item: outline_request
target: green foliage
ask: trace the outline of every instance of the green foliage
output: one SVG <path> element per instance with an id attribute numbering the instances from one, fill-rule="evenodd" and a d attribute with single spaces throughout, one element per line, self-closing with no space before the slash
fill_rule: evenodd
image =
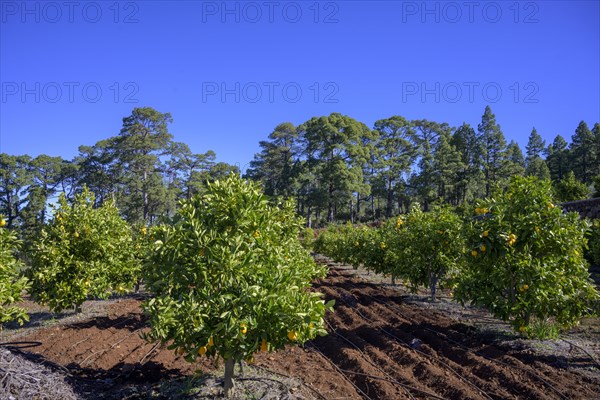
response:
<path id="1" fill-rule="evenodd" d="M 107 298 L 113 291 L 122 292 L 130 289 L 139 276 L 140 264 L 136 260 L 132 242 L 131 229 L 121 217 L 115 205 L 107 201 L 100 208 L 94 208 L 95 196 L 86 188 L 75 197 L 71 205 L 64 195 L 60 196 L 53 218 L 42 231 L 32 255 L 32 267 L 26 272 L 32 283 L 31 294 L 35 300 L 43 304 L 48 304 L 52 310 L 58 312 L 68 307 L 74 306 L 78 307 L 89 297 Z"/>
<path id="2" fill-rule="evenodd" d="M 257 184 L 245 182 L 234 174 L 225 180 L 210 183 L 205 194 L 183 201 L 172 225 L 157 228 L 155 247 L 146 266 L 146 284 L 156 296 L 142 305 L 150 317 L 151 331 L 147 339 L 162 341 L 192 362 L 200 355 L 223 358 L 227 361 L 249 358 L 257 351 L 276 350 L 291 342 L 300 343 L 326 333 L 324 329 L 324 312 L 332 307 L 321 300 L 321 294 L 307 290 L 312 279 L 325 276 L 326 269 L 315 264 L 312 258 L 301 245 L 298 238 L 303 224 L 295 215 L 295 206 L 291 201 L 272 205 L 263 194 Z"/>
<path id="3" fill-rule="evenodd" d="M 465 245 L 462 220 L 453 210 L 447 207 L 438 207 L 427 213 L 423 212 L 418 204 L 414 204 L 406 217 L 392 220 L 387 224 L 388 231 L 394 233 L 387 235 L 388 257 L 394 275 L 398 276 L 408 281 L 414 291 L 419 287 L 426 287 L 430 289 L 431 297 L 434 301 L 439 282 L 443 284 L 448 276 L 457 274 L 462 262 Z M 388 227 L 393 226 L 393 230 Z"/>
<path id="4" fill-rule="evenodd" d="M 554 184 L 554 194 L 556 198 L 559 202 L 566 202 L 579 200 L 587 198 L 589 194 L 589 190 L 585 184 L 576 179 L 574 173 L 571 171 L 569 171 L 565 178 Z"/>
<path id="5" fill-rule="evenodd" d="M 21 300 L 21 294 L 28 286 L 27 278 L 19 277 L 19 271 L 22 267 L 21 263 L 16 259 L 14 253 L 18 248 L 20 243 L 16 238 L 14 234 L 5 227 L 6 223 L 5 218 L 0 218 L 0 331 L 3 324 L 10 321 L 16 320 L 21 324 L 29 319 L 25 309 L 12 305 Z"/>
<path id="6" fill-rule="evenodd" d="M 457 276 L 455 298 L 463 303 L 470 302 L 487 308 L 496 316 L 510 322 L 513 327 L 524 333 L 532 333 L 532 324 L 543 323 L 560 327 L 569 327 L 577 323 L 580 318 L 590 312 L 592 304 L 598 299 L 598 295 L 590 279 L 583 253 L 586 243 L 585 235 L 589 225 L 575 213 L 564 214 L 554 203 L 550 183 L 532 178 L 515 177 L 506 193 L 497 193 L 494 198 L 481 202 L 476 209 L 476 216 L 469 232 L 470 248 L 465 256 L 469 259 L 461 273 Z"/>
<path id="7" fill-rule="evenodd" d="M 600 219 L 593 220 L 592 228 L 589 235 L 589 249 L 588 253 L 592 263 L 596 264 L 596 265 L 600 266 Z"/>
<path id="8" fill-rule="evenodd" d="M 315 233 L 313 229 L 309 227 L 307 227 L 302 230 L 300 237 L 300 241 L 303 247 L 307 250 L 312 251 L 315 240 Z"/>
<path id="9" fill-rule="evenodd" d="M 593 180 L 594 189 L 595 191 L 593 195 L 593 197 L 600 197 L 600 173 L 599 175 L 595 176 Z"/>

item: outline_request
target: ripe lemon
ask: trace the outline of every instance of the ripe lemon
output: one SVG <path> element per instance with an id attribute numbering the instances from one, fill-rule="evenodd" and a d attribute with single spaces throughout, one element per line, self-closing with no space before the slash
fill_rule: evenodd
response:
<path id="1" fill-rule="evenodd" d="M 480 246 L 480 250 L 481 252 L 485 252 L 486 250 L 486 248 L 485 244 L 483 244 Z"/>
<path id="2" fill-rule="evenodd" d="M 214 341 L 213 336 L 211 336 L 208 341 L 208 346 L 210 347 L 214 346 Z"/>
<path id="3" fill-rule="evenodd" d="M 268 342 L 264 339 L 263 338 L 261 345 L 261 351 L 263 352 L 267 352 L 268 350 Z"/>
<path id="4" fill-rule="evenodd" d="M 287 335 L 289 340 L 294 341 L 298 340 L 297 339 L 297 333 L 294 331 L 289 331 Z"/>
<path id="5" fill-rule="evenodd" d="M 489 231 L 487 230 L 483 232 L 482 236 L 484 237 L 488 237 L 489 235 Z"/>
<path id="6" fill-rule="evenodd" d="M 5 219 L 1 219 L 0 222 L 0 227 L 4 227 L 6 225 L 6 221 Z"/>
<path id="7" fill-rule="evenodd" d="M 471 253 L 472 256 L 475 257 L 479 254 L 478 253 L 476 250 L 472 250 Z"/>
<path id="8" fill-rule="evenodd" d="M 206 354 L 207 350 L 207 347 L 205 346 L 203 346 L 198 349 L 198 354 L 201 356 L 205 354 Z"/>
<path id="9" fill-rule="evenodd" d="M 243 324 L 240 324 L 242 334 L 246 334 L 247 332 L 247 325 L 245 323 L 241 323 Z"/>
<path id="10" fill-rule="evenodd" d="M 79 236 L 80 236 L 78 232 L 75 232 L 74 235 L 75 238 L 79 238 Z"/>

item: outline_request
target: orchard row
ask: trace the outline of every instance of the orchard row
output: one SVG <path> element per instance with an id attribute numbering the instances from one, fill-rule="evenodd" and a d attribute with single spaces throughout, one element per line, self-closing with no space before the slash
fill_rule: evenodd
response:
<path id="1" fill-rule="evenodd" d="M 116 206 L 108 200 L 96 209 L 94 195 L 86 187 L 70 203 L 63 194 L 54 210 L 52 219 L 44 226 L 29 255 L 31 265 L 26 268 L 16 259 L 14 251 L 18 244 L 16 237 L 6 228 L 0 230 L 0 323 L 16 319 L 22 322 L 27 319 L 26 311 L 14 305 L 26 288 L 34 300 L 57 312 L 73 306 L 78 309 L 87 298 L 105 298 L 116 292 L 121 293 L 132 290 L 141 281 L 153 296 L 142 305 L 149 318 L 151 329 L 146 339 L 163 343 L 191 362 L 202 356 L 220 357 L 225 360 L 225 391 L 232 389 L 233 364 L 243 359 L 252 361 L 254 353 L 278 350 L 288 343 L 300 343 L 326 333 L 323 316 L 334 304 L 323 302 L 320 294 L 308 290 L 313 279 L 325 276 L 326 269 L 316 264 L 306 249 L 301 246 L 298 236 L 304 222 L 296 216 L 295 205 L 288 201 L 272 201 L 266 198 L 258 184 L 246 182 L 233 173 L 229 178 L 208 184 L 206 193 L 182 201 L 175 217 L 166 223 L 151 227 L 139 226 L 132 229 L 120 215 Z"/>
<path id="2" fill-rule="evenodd" d="M 576 213 L 565 214 L 560 208 L 555 206 L 550 183 L 532 178 L 516 177 L 506 190 L 463 210 L 462 215 L 450 207 L 437 207 L 425 213 L 418 204 L 413 205 L 409 213 L 388 220 L 378 227 L 332 226 L 320 233 L 314 244 L 315 251 L 339 261 L 404 280 L 414 290 L 423 287 L 428 288 L 434 301 L 439 287 L 448 288 L 453 299 L 464 305 L 468 303 L 484 307 L 497 317 L 510 322 L 514 329 L 530 336 L 543 337 L 557 334 L 560 329 L 575 326 L 581 317 L 597 312 L 599 296 L 590 278 L 584 253 L 590 240 L 589 256 L 596 263 L 600 263 L 600 228 L 597 220 L 592 230 L 589 221 L 579 219 Z"/>

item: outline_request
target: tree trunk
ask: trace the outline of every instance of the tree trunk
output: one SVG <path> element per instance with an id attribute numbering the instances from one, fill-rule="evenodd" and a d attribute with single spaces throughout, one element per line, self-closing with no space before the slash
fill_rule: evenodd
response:
<path id="1" fill-rule="evenodd" d="M 225 360 L 225 364 L 224 387 L 224 393 L 226 398 L 230 398 L 233 394 L 234 384 L 233 378 L 235 362 L 233 358 L 228 358 L 230 359 Z"/>
<path id="2" fill-rule="evenodd" d="M 147 172 L 148 171 L 144 170 L 143 179 L 143 184 L 142 182 L 143 188 L 143 220 L 148 222 L 149 206 L 148 195 L 146 187 L 147 177 Z"/>
<path id="3" fill-rule="evenodd" d="M 438 278 L 437 274 L 433 273 L 430 273 L 430 283 L 431 297 L 431 301 L 434 302 L 436 301 L 436 293 Z"/>
<path id="4" fill-rule="evenodd" d="M 391 180 L 388 183 L 386 211 L 386 217 L 389 218 L 392 216 L 393 206 L 393 196 L 394 194 L 391 188 L 392 187 Z"/>
<path id="5" fill-rule="evenodd" d="M 375 195 L 373 194 L 371 194 L 371 204 L 372 220 L 375 221 Z"/>

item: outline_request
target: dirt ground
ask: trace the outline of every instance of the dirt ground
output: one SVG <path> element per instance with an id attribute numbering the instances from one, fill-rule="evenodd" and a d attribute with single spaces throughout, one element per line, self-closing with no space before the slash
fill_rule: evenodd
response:
<path id="1" fill-rule="evenodd" d="M 336 299 L 335 312 L 327 316 L 329 335 L 309 342 L 303 347 L 289 347 L 278 353 L 257 353 L 254 370 L 280 377 L 299 379 L 301 383 L 287 393 L 286 398 L 353 399 L 600 399 L 600 330 L 597 320 L 586 321 L 563 340 L 537 341 L 525 340 L 513 335 L 505 325 L 476 309 L 465 309 L 445 299 L 433 304 L 426 301 L 425 296 L 408 294 L 400 286 L 392 287 L 380 278 L 331 263 L 328 278 L 315 283 L 315 289 L 324 293 L 327 299 Z M 149 329 L 139 307 L 141 298 L 133 296 L 104 302 L 85 302 L 83 315 L 65 314 L 54 316 L 32 303 L 32 322 L 23 328 L 9 327 L 3 334 L 4 345 L 12 351 L 66 373 L 77 395 L 84 399 L 116 399 L 175 398 L 179 394 L 168 390 L 169 383 L 191 376 L 197 372 L 219 375 L 221 367 L 206 359 L 192 365 L 170 351 L 144 341 L 139 335 Z M 218 398 L 216 392 L 195 398 Z"/>

